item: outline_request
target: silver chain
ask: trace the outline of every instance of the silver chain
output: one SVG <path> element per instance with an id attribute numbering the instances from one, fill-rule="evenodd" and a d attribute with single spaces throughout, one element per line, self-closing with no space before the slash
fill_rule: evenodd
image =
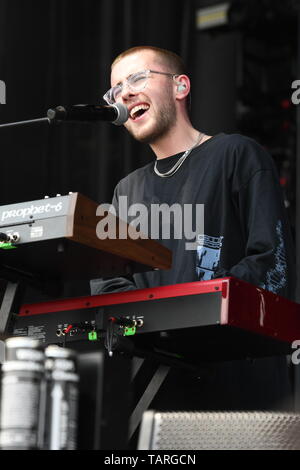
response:
<path id="1" fill-rule="evenodd" d="M 157 159 L 154 165 L 154 171 L 158 176 L 163 177 L 170 177 L 174 175 L 178 170 L 181 166 L 185 160 L 194 148 L 200 144 L 205 134 L 199 132 L 199 136 L 195 144 L 189 149 L 185 151 L 185 152 L 170 170 L 164 173 L 159 172 L 157 168 Z"/>

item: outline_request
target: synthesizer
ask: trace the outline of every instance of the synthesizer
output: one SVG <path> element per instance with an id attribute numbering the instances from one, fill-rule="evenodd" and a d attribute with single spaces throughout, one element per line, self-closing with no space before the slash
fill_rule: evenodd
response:
<path id="1" fill-rule="evenodd" d="M 261 357 L 270 355 L 291 353 L 291 343 L 295 340 L 300 340 L 300 305 L 243 281 L 231 277 L 227 278 L 110 294 L 23 305 L 14 321 L 12 334 L 33 336 L 48 344 L 61 344 L 72 343 L 71 348 L 80 343 L 106 343 L 111 334 L 118 340 L 110 347 L 125 348 L 141 355 L 149 353 L 163 355 L 194 363 L 212 360 L 223 360 L 250 357 Z"/>
<path id="2" fill-rule="evenodd" d="M 67 195 L 27 202 L 0 206 L 0 277 L 7 278 L 9 272 L 13 272 L 17 275 L 28 274 L 49 280 L 58 278 L 63 279 L 89 279 L 97 277 L 122 275 L 154 269 L 171 269 L 171 252 L 156 241 L 144 238 L 139 238 L 134 228 L 130 226 L 130 236 L 119 237 L 119 232 L 128 234 L 129 226 L 125 223 L 110 213 L 106 216 L 116 229 L 116 237 L 99 237 L 97 233 L 97 226 L 104 216 L 96 216 L 99 205 L 79 193 L 71 193 Z"/>

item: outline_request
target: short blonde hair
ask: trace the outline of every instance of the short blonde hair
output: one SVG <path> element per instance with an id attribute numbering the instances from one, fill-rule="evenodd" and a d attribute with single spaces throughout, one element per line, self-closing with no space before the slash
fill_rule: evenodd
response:
<path id="1" fill-rule="evenodd" d="M 168 50 L 152 46 L 139 46 L 133 47 L 128 49 L 117 56 L 114 60 L 110 68 L 112 68 L 121 60 L 126 57 L 135 53 L 140 52 L 146 50 L 153 51 L 157 56 L 161 63 L 167 66 L 168 72 L 180 75 L 183 74 L 187 74 L 186 67 L 183 61 L 180 56 L 173 52 Z"/>

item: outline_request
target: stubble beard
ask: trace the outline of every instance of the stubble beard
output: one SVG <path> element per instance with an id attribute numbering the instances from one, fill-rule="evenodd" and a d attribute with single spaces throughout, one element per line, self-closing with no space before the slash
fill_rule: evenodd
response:
<path id="1" fill-rule="evenodd" d="M 172 128 L 175 125 L 177 117 L 176 114 L 176 107 L 173 101 L 170 98 L 165 104 L 160 107 L 159 113 L 153 126 L 152 124 L 149 129 L 139 131 L 138 129 L 133 129 L 127 128 L 128 132 L 138 141 L 142 143 L 150 144 L 155 144 L 158 140 L 166 135 Z"/>

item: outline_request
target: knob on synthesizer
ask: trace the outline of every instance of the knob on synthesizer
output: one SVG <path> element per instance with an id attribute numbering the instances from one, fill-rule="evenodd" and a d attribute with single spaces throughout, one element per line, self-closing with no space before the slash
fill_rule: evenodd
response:
<path id="1" fill-rule="evenodd" d="M 0 235 L 0 242 L 9 242 L 10 240 L 10 238 L 8 234 L 1 232 Z"/>
<path id="2" fill-rule="evenodd" d="M 19 241 L 20 239 L 20 234 L 17 232 L 12 233 L 8 233 L 0 232 L 0 242 L 7 243 L 15 243 Z"/>
<path id="3" fill-rule="evenodd" d="M 13 232 L 15 233 L 9 234 L 10 240 L 11 242 L 16 243 L 20 240 L 20 234 L 17 232 Z"/>

